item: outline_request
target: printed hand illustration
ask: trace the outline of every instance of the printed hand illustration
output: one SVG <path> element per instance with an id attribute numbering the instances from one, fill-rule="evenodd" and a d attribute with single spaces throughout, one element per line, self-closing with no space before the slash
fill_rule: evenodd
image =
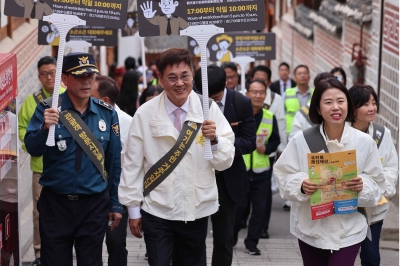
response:
<path id="1" fill-rule="evenodd" d="M 141 5 L 140 6 L 143 11 L 143 14 L 146 19 L 150 19 L 153 18 L 157 10 L 154 10 L 153 12 L 152 5 L 152 1 L 148 1 L 146 2 Z"/>

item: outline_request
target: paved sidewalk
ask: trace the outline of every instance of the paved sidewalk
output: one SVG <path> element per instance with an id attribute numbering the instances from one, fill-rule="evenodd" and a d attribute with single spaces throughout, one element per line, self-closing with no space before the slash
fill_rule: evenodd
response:
<path id="1" fill-rule="evenodd" d="M 261 256 L 252 256 L 244 252 L 246 251 L 243 243 L 244 239 L 239 239 L 238 243 L 234 250 L 233 266 L 302 266 L 302 260 L 296 239 L 261 239 L 258 247 L 261 251 Z M 143 239 L 138 239 L 131 237 L 127 237 L 128 257 L 128 266 L 144 266 L 149 264 L 145 259 L 144 261 L 145 247 Z M 381 253 L 382 261 L 381 266 L 394 266 L 399 265 L 399 252 L 392 249 L 381 249 Z M 22 259 L 23 265 L 28 266 L 34 259 L 33 249 L 31 246 L 26 254 L 25 253 Z M 207 248 L 207 264 L 211 266 L 212 242 L 211 238 L 206 238 Z M 104 243 L 103 250 L 103 257 L 104 265 L 107 266 L 107 251 Z M 384 245 L 389 246 L 389 244 L 392 244 L 393 248 L 398 247 L 398 242 L 394 242 L 390 241 L 388 245 L 387 241 Z M 361 266 L 359 259 L 358 257 L 355 266 Z"/>

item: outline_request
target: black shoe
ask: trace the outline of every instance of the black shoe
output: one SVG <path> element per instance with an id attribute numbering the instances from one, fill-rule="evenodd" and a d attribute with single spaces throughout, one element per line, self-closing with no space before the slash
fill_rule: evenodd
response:
<path id="1" fill-rule="evenodd" d="M 35 262 L 32 262 L 31 266 L 40 266 L 41 265 L 41 261 L 40 258 L 37 258 L 33 261 Z"/>
<path id="2" fill-rule="evenodd" d="M 285 204 L 284 203 L 283 210 L 286 211 L 290 211 L 291 207 Z"/>
<path id="3" fill-rule="evenodd" d="M 144 258 L 146 260 L 148 260 L 148 253 L 146 251 Z"/>
<path id="4" fill-rule="evenodd" d="M 259 249 L 255 247 L 253 248 L 246 248 L 247 252 L 251 255 L 261 255 L 261 253 Z"/>
<path id="5" fill-rule="evenodd" d="M 261 237 L 263 239 L 269 239 L 269 234 L 267 230 L 265 229 L 263 229 Z"/>

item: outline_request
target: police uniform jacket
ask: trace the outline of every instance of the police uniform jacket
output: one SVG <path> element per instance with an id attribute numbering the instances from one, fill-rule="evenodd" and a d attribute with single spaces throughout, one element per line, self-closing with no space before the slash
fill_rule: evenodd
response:
<path id="1" fill-rule="evenodd" d="M 342 248 L 354 245 L 361 242 L 366 238 L 368 225 L 364 216 L 358 212 L 343 215 L 335 214 L 325 218 L 317 220 L 311 220 L 310 201 L 310 196 L 301 192 L 301 186 L 303 181 L 309 178 L 308 173 L 308 163 L 306 154 L 311 152 L 302 132 L 298 132 L 288 144 L 286 148 L 274 166 L 274 175 L 278 185 L 281 197 L 288 200 L 292 201 L 290 216 L 290 232 L 295 236 L 304 242 L 314 247 L 327 250 L 338 250 Z M 330 152 L 336 152 L 348 150 L 356 150 L 356 160 L 358 171 L 358 175 L 363 179 L 363 187 L 362 191 L 358 193 L 358 207 L 375 207 L 380 200 L 385 190 L 385 176 L 380 161 L 376 143 L 370 136 L 352 127 L 346 122 L 340 142 L 336 140 L 328 140 L 323 131 L 323 125 L 320 125 L 320 133 L 323 137 Z"/>
<path id="2" fill-rule="evenodd" d="M 48 188 L 59 194 L 81 194 L 88 195 L 102 192 L 108 187 L 110 198 L 110 212 L 122 212 L 122 206 L 118 201 L 117 193 L 121 169 L 120 152 L 121 154 L 121 143 L 119 133 L 117 112 L 110 105 L 94 98 L 90 97 L 87 111 L 81 115 L 82 120 L 86 123 L 103 146 L 105 157 L 105 169 L 108 173 L 108 186 L 102 176 L 90 159 L 73 138 L 69 132 L 59 120 L 55 130 L 55 139 L 56 145 L 52 147 L 46 146 L 48 131 L 44 129 L 44 110 L 51 107 L 42 101 L 37 107 L 27 128 L 27 132 L 25 136 L 25 143 L 27 150 L 31 156 L 43 156 L 43 173 L 39 182 L 43 187 Z M 68 92 L 60 95 L 62 98 L 61 111 L 74 108 L 68 96 Z M 63 151 L 60 150 L 56 143 L 65 139 L 67 148 Z M 104 131 L 99 128 L 105 128 L 100 125 L 102 119 L 106 127 Z"/>
<path id="3" fill-rule="evenodd" d="M 22 149 L 27 151 L 24 142 L 24 138 L 26 133 L 27 127 L 35 110 L 37 105 L 38 105 L 34 97 L 34 94 L 29 94 L 26 98 L 19 111 L 18 116 L 18 130 L 19 138 L 22 143 Z M 31 156 L 30 163 L 30 167 L 32 172 L 41 173 L 43 172 L 43 164 L 42 157 L 37 157 Z M 52 97 L 43 87 L 43 92 L 46 98 Z M 61 87 L 60 86 L 59 91 L 61 93 L 65 92 L 65 88 Z"/>
<path id="4" fill-rule="evenodd" d="M 145 173 L 164 155 L 171 149 L 176 142 L 179 134 L 168 116 L 165 105 L 165 91 L 158 96 L 147 102 L 138 109 L 132 121 L 127 141 L 122 152 L 123 162 L 121 180 L 118 192 L 120 202 L 130 208 L 138 208 L 143 201 L 142 209 L 148 213 L 160 218 L 169 220 L 190 221 L 208 216 L 218 211 L 218 192 L 214 170 L 222 171 L 230 167 L 233 161 L 235 151 L 234 144 L 234 134 L 229 124 L 215 102 L 210 106 L 209 119 L 215 122 L 219 140 L 218 149 L 212 152 L 214 158 L 210 160 L 204 160 L 204 143 L 201 137 L 201 128 L 189 149 L 177 166 L 169 176 L 145 197 L 143 197 L 143 181 Z M 200 99 L 193 90 L 188 97 L 189 107 L 186 119 L 197 123 L 203 123 L 203 111 Z"/>

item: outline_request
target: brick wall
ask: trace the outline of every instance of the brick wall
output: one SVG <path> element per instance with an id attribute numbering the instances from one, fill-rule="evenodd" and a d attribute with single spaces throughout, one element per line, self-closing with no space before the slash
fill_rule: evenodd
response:
<path id="1" fill-rule="evenodd" d="M 388 127 L 391 131 L 394 141 L 398 144 L 399 134 L 399 104 L 398 100 L 399 94 L 399 86 L 398 82 L 399 76 L 399 3 L 394 0 L 386 0 L 384 7 L 382 7 L 381 0 L 374 0 L 373 5 L 374 21 L 363 26 L 363 55 L 367 57 L 365 61 L 365 84 L 370 85 L 380 93 L 380 108 L 377 121 Z M 350 88 L 353 84 L 353 74 L 350 68 L 355 64 L 351 60 L 353 44 L 360 43 L 360 34 L 361 26 L 347 20 L 343 20 L 343 33 L 339 36 L 334 36 L 314 25 L 314 40 L 307 40 L 291 28 L 288 22 L 293 21 L 293 15 L 287 12 L 272 30 L 281 34 L 281 42 L 277 41 L 278 49 L 277 60 L 271 62 L 273 80 L 278 79 L 277 70 L 279 63 L 283 61 L 289 63 L 292 69 L 299 64 L 307 64 L 310 68 L 311 75 L 310 86 L 318 73 L 331 70 L 334 66 L 340 66 L 345 70 L 347 77 L 347 87 Z M 383 37 L 382 44 L 380 44 L 380 23 L 381 9 L 384 8 Z M 380 84 L 378 79 L 379 69 L 379 54 L 382 49 Z"/>
<path id="2" fill-rule="evenodd" d="M 389 128 L 396 143 L 399 141 L 399 101 L 398 103 L 399 95 L 399 83 L 398 85 L 399 77 L 399 3 L 396 1 L 385 1 L 384 10 L 383 28 L 382 49 L 381 72 L 381 79 L 379 95 L 380 97 L 380 111 L 379 122 Z"/>

